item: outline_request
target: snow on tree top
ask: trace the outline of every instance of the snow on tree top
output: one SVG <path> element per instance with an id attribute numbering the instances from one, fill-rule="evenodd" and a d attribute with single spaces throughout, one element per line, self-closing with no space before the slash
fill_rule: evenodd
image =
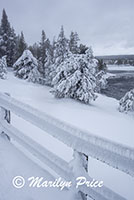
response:
<path id="1" fill-rule="evenodd" d="M 29 74 L 31 71 L 32 70 L 38 66 L 38 64 L 37 60 L 32 54 L 29 50 L 25 50 L 22 55 L 15 63 L 13 66 L 14 67 L 15 75 L 19 77 L 20 78 L 27 79 L 29 75 Z"/>
<path id="2" fill-rule="evenodd" d="M 68 97 L 82 101 L 86 103 L 90 103 L 91 100 L 95 100 L 97 96 L 95 94 L 96 82 L 96 76 L 95 78 L 97 66 L 97 61 L 93 56 L 91 49 L 85 52 L 87 53 L 85 54 L 74 54 L 70 53 L 66 59 L 57 67 L 56 72 L 56 76 L 53 78 L 52 83 L 54 86 L 54 88 L 51 92 L 55 95 L 55 97 L 61 98 Z"/>
<path id="3" fill-rule="evenodd" d="M 26 64 L 27 66 L 27 64 L 32 62 L 33 63 L 37 66 L 38 64 L 37 60 L 32 54 L 30 50 L 25 50 L 20 58 L 15 62 L 14 67 L 20 65 L 23 61 L 25 66 Z"/>

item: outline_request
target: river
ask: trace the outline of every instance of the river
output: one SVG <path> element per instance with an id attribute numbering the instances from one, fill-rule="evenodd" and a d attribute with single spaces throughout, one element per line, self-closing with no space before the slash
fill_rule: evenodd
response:
<path id="1" fill-rule="evenodd" d="M 108 72 L 115 74 L 117 75 L 114 77 L 110 77 L 108 80 L 108 84 L 106 89 L 101 91 L 103 92 L 102 93 L 109 97 L 112 97 L 117 99 L 118 100 L 122 98 L 125 94 L 125 93 L 134 88 L 134 71 L 127 71 L 117 70 L 119 71 L 115 70 L 108 70 Z"/>

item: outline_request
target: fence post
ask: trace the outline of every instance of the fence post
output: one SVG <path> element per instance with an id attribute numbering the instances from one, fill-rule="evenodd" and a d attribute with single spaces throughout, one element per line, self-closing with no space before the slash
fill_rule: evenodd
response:
<path id="1" fill-rule="evenodd" d="M 1 121 L 4 120 L 8 123 L 10 124 L 11 120 L 11 116 L 10 111 L 5 109 L 6 108 L 0 107 L 0 119 Z M 10 139 L 10 138 L 5 132 L 1 130 L 1 132 L 0 133 L 2 137 L 6 137 L 9 141 Z M 5 94 L 9 96 L 10 96 L 10 94 L 6 93 Z"/>
<path id="2" fill-rule="evenodd" d="M 88 172 L 88 156 L 82 153 L 75 150 L 74 151 L 73 155 L 74 159 L 70 162 L 70 165 L 72 168 L 75 178 L 76 178 L 81 174 L 79 173 L 83 173 L 80 175 L 82 176 L 86 173 Z M 87 195 L 80 191 L 77 192 L 78 197 L 76 199 L 87 200 Z"/>

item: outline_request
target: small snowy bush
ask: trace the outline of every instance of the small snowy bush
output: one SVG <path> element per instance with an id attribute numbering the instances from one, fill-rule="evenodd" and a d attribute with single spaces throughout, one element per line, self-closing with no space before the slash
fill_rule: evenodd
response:
<path id="1" fill-rule="evenodd" d="M 95 91 L 96 85 L 96 78 L 95 76 L 97 64 L 97 60 L 93 58 L 91 49 L 87 49 L 86 54 L 71 54 L 58 66 L 56 71 L 56 75 L 53 80 L 54 90 L 53 88 L 52 93 L 54 93 L 55 97 L 61 98 L 65 97 L 69 97 L 83 102 L 88 104 L 91 100 L 95 100 L 97 97 L 94 91 Z"/>
<path id="2" fill-rule="evenodd" d="M 14 67 L 15 75 L 16 76 L 23 79 L 28 79 L 29 75 L 32 70 L 38 66 L 38 64 L 37 60 L 32 54 L 29 50 L 25 50 L 22 55 L 15 63 L 13 66 Z"/>
<path id="3" fill-rule="evenodd" d="M 101 92 L 101 89 L 106 89 L 107 84 L 106 73 L 106 72 L 102 70 L 97 73 L 96 74 L 96 92 Z"/>
<path id="4" fill-rule="evenodd" d="M 131 90 L 125 94 L 126 95 L 122 98 L 121 99 L 119 102 L 119 111 L 121 112 L 134 111 L 134 89 Z"/>
<path id="5" fill-rule="evenodd" d="M 6 56 L 3 56 L 0 60 L 0 78 L 2 79 L 6 79 L 7 69 L 7 67 Z"/>

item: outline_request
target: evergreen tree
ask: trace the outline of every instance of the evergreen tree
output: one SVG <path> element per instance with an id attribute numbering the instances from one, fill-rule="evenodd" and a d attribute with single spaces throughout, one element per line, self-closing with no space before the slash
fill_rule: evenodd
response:
<path id="1" fill-rule="evenodd" d="M 28 79 L 30 73 L 33 68 L 36 68 L 38 65 L 37 59 L 35 58 L 29 50 L 25 50 L 22 55 L 15 63 L 13 66 L 14 68 L 15 76 L 16 76 L 23 79 Z"/>
<path id="2" fill-rule="evenodd" d="M 8 59 L 9 66 L 13 66 L 13 65 L 17 58 L 16 56 L 17 52 L 16 43 L 17 42 L 16 39 L 16 35 L 14 30 L 12 27 L 11 31 L 10 42 L 9 46 L 10 48 L 10 53 Z"/>
<path id="3" fill-rule="evenodd" d="M 100 71 L 96 74 L 96 92 L 101 93 L 102 88 L 103 89 L 106 89 L 107 83 L 106 72 L 102 70 Z"/>
<path id="4" fill-rule="evenodd" d="M 68 57 L 70 51 L 69 50 L 69 43 L 66 37 L 65 38 L 64 29 L 62 25 L 57 41 L 54 44 L 53 49 L 54 47 L 53 60 L 53 65 L 50 67 L 52 67 L 51 70 L 52 71 L 50 75 L 51 75 L 51 79 L 53 79 L 56 75 L 56 70 L 59 65 Z"/>
<path id="5" fill-rule="evenodd" d="M 53 49 L 51 45 L 50 45 L 48 49 L 47 47 L 46 54 L 47 58 L 46 56 L 45 69 L 45 84 L 49 86 L 52 86 L 52 79 L 53 71 L 55 68 L 54 69 L 53 54 Z"/>
<path id="6" fill-rule="evenodd" d="M 64 31 L 64 30 L 63 26 L 62 26 L 57 40 L 55 44 L 54 56 L 55 62 L 57 65 L 62 63 L 66 57 L 69 51 L 69 46 L 68 41 L 65 36 Z"/>
<path id="7" fill-rule="evenodd" d="M 107 66 L 106 65 L 101 58 L 101 60 L 98 59 L 97 67 L 96 72 L 96 78 L 97 84 L 95 85 L 97 85 L 96 89 L 97 90 L 95 91 L 100 93 L 101 91 L 101 89 L 106 89 L 107 83 L 107 77 L 106 79 Z"/>
<path id="8" fill-rule="evenodd" d="M 6 55 L 7 45 L 7 41 L 9 37 L 10 29 L 10 25 L 8 21 L 8 18 L 4 9 L 3 9 L 1 22 L 0 31 L 0 39 L 1 37 L 0 44 L 0 57 L 1 57 L 5 55 Z"/>
<path id="9" fill-rule="evenodd" d="M 3 56 L 0 60 L 0 78 L 2 79 L 6 79 L 7 69 L 7 67 L 6 56 Z"/>
<path id="10" fill-rule="evenodd" d="M 81 54 L 85 54 L 85 53 L 88 48 L 86 45 L 80 44 L 79 49 L 79 53 Z"/>
<path id="11" fill-rule="evenodd" d="M 40 59 L 39 57 L 40 65 L 39 70 L 43 77 L 45 77 L 45 64 L 47 55 L 46 54 L 47 49 L 50 43 L 49 39 L 46 38 L 46 35 L 43 29 L 42 32 L 40 46 Z"/>
<path id="12" fill-rule="evenodd" d="M 93 53 L 91 48 L 89 48 L 86 52 L 85 54 L 74 54 L 70 53 L 70 55 L 58 66 L 56 71 L 56 75 L 53 80 L 54 89 L 52 91 L 56 97 L 60 98 L 67 97 L 73 98 L 88 104 L 91 100 L 95 100 L 97 96 L 96 96 L 95 92 L 96 84 L 96 77 L 95 77 L 97 65 L 97 60 L 93 58 Z"/>
<path id="13" fill-rule="evenodd" d="M 98 71 L 102 71 L 106 72 L 107 68 L 106 63 L 103 62 L 103 59 L 98 59 Z"/>
<path id="14" fill-rule="evenodd" d="M 14 61 L 15 49 L 15 45 L 16 41 L 15 38 L 15 34 L 13 28 L 11 28 L 10 23 L 9 23 L 7 15 L 4 9 L 3 10 L 1 22 L 0 31 L 0 57 L 3 57 L 1 56 L 7 55 L 7 62 L 8 66 L 12 66 L 12 65 Z"/>
<path id="15" fill-rule="evenodd" d="M 39 59 L 40 57 L 40 48 L 38 44 L 36 43 L 34 43 L 31 47 L 30 45 L 28 49 L 29 49 L 32 53 L 35 58 L 36 56 L 36 59 Z"/>
<path id="16" fill-rule="evenodd" d="M 76 54 L 80 52 L 78 45 L 79 38 L 77 32 L 73 33 L 75 32 L 71 32 L 69 42 L 69 47 L 70 51 L 74 54 Z"/>
<path id="17" fill-rule="evenodd" d="M 125 96 L 121 98 L 121 100 L 119 102 L 119 111 L 122 112 L 134 111 L 134 89 L 131 90 L 125 94 Z"/>
<path id="18" fill-rule="evenodd" d="M 24 50 L 28 49 L 27 48 L 27 44 L 26 44 L 23 32 L 21 32 L 21 35 L 18 35 L 17 40 L 17 59 L 23 54 Z"/>
<path id="19" fill-rule="evenodd" d="M 119 65 L 123 64 L 123 61 L 120 59 L 119 58 L 116 62 L 117 65 Z"/>
<path id="20" fill-rule="evenodd" d="M 30 72 L 28 76 L 28 81 L 31 82 L 36 83 L 40 83 L 41 74 L 40 73 L 38 69 L 38 66 L 34 66 Z"/>
<path id="21" fill-rule="evenodd" d="M 42 63 L 43 67 L 44 66 L 46 58 L 46 49 L 47 43 L 46 45 L 47 40 L 46 35 L 44 30 L 42 30 L 41 40 L 40 45 L 40 59 Z"/>

